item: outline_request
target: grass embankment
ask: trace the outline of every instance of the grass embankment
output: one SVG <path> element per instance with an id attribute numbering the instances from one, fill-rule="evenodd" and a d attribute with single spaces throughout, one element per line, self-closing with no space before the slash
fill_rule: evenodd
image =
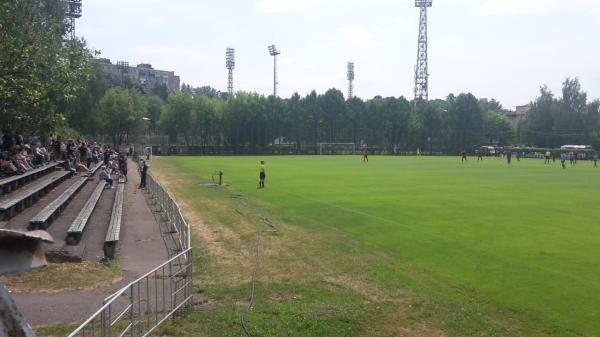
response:
<path id="1" fill-rule="evenodd" d="M 80 263 L 50 263 L 48 266 L 25 273 L 13 276 L 2 277 L 0 279 L 11 292 L 18 293 L 55 292 L 82 290 L 92 290 L 102 286 L 106 286 L 115 283 L 121 279 L 121 273 L 120 266 L 117 258 L 109 265 L 94 261 L 84 261 Z"/>
<path id="2" fill-rule="evenodd" d="M 152 169 L 179 200 L 194 229 L 196 244 L 196 282 L 202 303 L 200 312 L 162 330 L 165 335 L 222 336 L 240 335 L 239 316 L 247 300 L 257 229 L 270 230 L 263 218 L 271 219 L 279 231 L 263 235 L 255 308 L 246 317 L 254 336 L 597 336 L 600 329 L 600 269 L 597 265 L 600 205 L 598 173 L 587 163 L 579 162 L 578 167 L 560 170 L 558 165 L 544 166 L 542 161 L 528 159 L 510 166 L 497 159 L 462 164 L 455 158 L 424 158 L 373 157 L 370 164 L 363 164 L 358 157 L 267 157 L 268 178 L 266 190 L 256 190 L 258 157 L 201 157 L 159 158 L 152 163 Z M 223 170 L 230 188 L 216 189 L 200 186 L 217 170 Z"/>

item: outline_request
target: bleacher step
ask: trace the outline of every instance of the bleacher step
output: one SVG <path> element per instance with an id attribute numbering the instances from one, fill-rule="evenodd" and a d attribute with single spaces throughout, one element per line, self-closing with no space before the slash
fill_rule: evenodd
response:
<path id="1" fill-rule="evenodd" d="M 30 206 L 65 180 L 71 173 L 67 171 L 57 171 L 38 181 L 34 182 L 19 190 L 12 195 L 4 196 L 5 200 L 0 203 L 0 218 L 4 220 L 8 220 L 24 210 L 26 208 Z"/>
<path id="2" fill-rule="evenodd" d="M 73 185 L 72 185 L 57 198 L 48 205 L 29 221 L 30 223 L 29 230 L 39 229 L 47 229 L 51 224 L 55 217 L 60 214 L 72 199 L 88 180 L 88 177 L 79 177 Z"/>
<path id="3" fill-rule="evenodd" d="M 78 244 L 84 231 L 87 224 L 95 208 L 106 185 L 106 181 L 100 181 L 90 197 L 80 212 L 71 225 L 67 232 L 67 236 L 66 241 L 69 245 L 74 245 Z"/>

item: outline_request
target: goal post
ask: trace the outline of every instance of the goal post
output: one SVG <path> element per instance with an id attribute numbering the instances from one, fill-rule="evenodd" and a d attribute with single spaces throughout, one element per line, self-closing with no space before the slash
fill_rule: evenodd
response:
<path id="1" fill-rule="evenodd" d="M 319 149 L 319 155 L 331 155 L 356 154 L 356 143 L 318 143 Z"/>

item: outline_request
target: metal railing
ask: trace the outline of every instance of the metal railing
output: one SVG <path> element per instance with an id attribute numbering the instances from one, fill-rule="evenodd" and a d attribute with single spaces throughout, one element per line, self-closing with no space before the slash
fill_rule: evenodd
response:
<path id="1" fill-rule="evenodd" d="M 169 253 L 169 260 L 160 265 L 105 299 L 102 307 L 71 333 L 69 337 L 83 336 L 116 337 L 131 336 L 149 336 L 164 322 L 170 318 L 193 311 L 193 265 L 190 229 L 183 217 L 178 205 L 165 189 L 148 173 L 146 184 L 147 189 L 167 216 L 170 229 L 170 234 L 175 236 L 179 246 L 176 254 Z"/>
<path id="2" fill-rule="evenodd" d="M 150 173 L 147 176 L 146 188 L 156 200 L 158 204 L 168 217 L 172 229 L 172 233 L 176 234 L 181 248 L 183 250 L 191 247 L 191 240 L 189 227 L 183 217 L 180 209 L 178 205 L 171 196 L 154 178 Z"/>

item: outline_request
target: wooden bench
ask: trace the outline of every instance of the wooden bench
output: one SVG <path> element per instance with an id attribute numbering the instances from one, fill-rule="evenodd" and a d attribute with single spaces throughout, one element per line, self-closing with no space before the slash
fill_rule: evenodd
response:
<path id="1" fill-rule="evenodd" d="M 25 184 L 51 172 L 57 167 L 63 163 L 62 161 L 57 161 L 27 172 L 23 174 L 10 177 L 2 179 L 0 179 L 0 195 L 6 194 L 17 189 Z"/>
<path id="2" fill-rule="evenodd" d="M 119 240 L 121 227 L 123 206 L 124 188 L 125 184 L 118 184 L 118 185 L 114 202 L 109 226 L 105 240 L 104 247 L 104 253 L 107 258 L 113 259 L 115 255 L 116 246 Z"/>
<path id="3" fill-rule="evenodd" d="M 30 220 L 29 230 L 42 229 L 47 229 L 50 225 L 56 216 L 60 214 L 72 199 L 88 180 L 88 177 L 78 177 L 75 183 L 66 190 L 56 199 L 49 204 Z"/>
<path id="4" fill-rule="evenodd" d="M 86 226 L 95 208 L 106 185 L 106 181 L 102 180 L 98 184 L 94 191 L 80 212 L 71 225 L 67 232 L 66 242 L 70 245 L 74 245 L 78 244 L 82 236 Z"/>
<path id="5" fill-rule="evenodd" d="M 64 181 L 71 173 L 67 171 L 58 171 L 42 179 L 36 181 L 28 185 L 21 190 L 17 191 L 14 195 L 8 196 L 4 201 L 0 203 L 0 219 L 5 221 L 8 220 L 24 210 L 26 208 L 30 206 L 40 198 L 50 192 L 54 188 Z"/>

